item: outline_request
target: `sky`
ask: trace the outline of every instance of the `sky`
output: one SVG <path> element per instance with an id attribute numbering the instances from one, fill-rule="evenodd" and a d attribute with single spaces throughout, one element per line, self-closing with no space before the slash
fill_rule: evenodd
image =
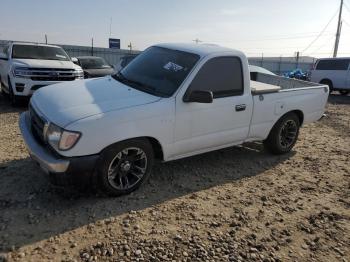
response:
<path id="1" fill-rule="evenodd" d="M 340 0 L 214 0 L 109 0 L 58 0 L 1 0 L 0 33 L 0 39 L 43 42 L 47 33 L 48 42 L 54 44 L 91 45 L 91 38 L 94 38 L 94 46 L 108 47 L 108 37 L 121 38 L 122 49 L 126 49 L 131 41 L 133 49 L 142 50 L 153 44 L 168 42 L 193 42 L 196 38 L 206 43 L 211 43 L 242 50 L 249 56 L 294 56 L 297 50 L 304 56 L 327 57 L 332 55 L 335 38 Z M 342 35 L 340 41 L 339 56 L 350 56 L 350 0 L 344 0 Z"/>

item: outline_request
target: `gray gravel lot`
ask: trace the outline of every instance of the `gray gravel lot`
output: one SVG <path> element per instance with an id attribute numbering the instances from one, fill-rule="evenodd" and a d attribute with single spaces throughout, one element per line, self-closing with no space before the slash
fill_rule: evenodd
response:
<path id="1" fill-rule="evenodd" d="M 273 156 L 264 151 L 261 144 L 254 143 L 222 150 L 168 163 L 157 164 L 149 182 L 136 192 L 119 198 L 108 198 L 92 192 L 80 193 L 72 189 L 57 189 L 50 185 L 42 172 L 28 157 L 17 125 L 19 113 L 25 108 L 14 109 L 0 96 L 0 261 L 133 261 L 350 261 L 350 96 L 332 95 L 327 106 L 327 118 L 303 128 L 298 142 L 293 152 L 282 156 Z"/>

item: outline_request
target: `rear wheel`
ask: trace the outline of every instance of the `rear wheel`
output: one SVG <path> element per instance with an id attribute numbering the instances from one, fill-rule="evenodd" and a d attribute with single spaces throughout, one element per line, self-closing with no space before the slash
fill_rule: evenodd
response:
<path id="1" fill-rule="evenodd" d="M 1 93 L 3 97 L 7 98 L 8 94 L 4 91 L 4 85 L 3 85 L 0 77 L 0 85 Z"/>
<path id="2" fill-rule="evenodd" d="M 340 94 L 345 96 L 349 94 L 350 91 L 346 90 L 339 90 L 339 92 Z"/>
<path id="3" fill-rule="evenodd" d="M 97 170 L 100 181 L 100 185 L 103 191 L 109 195 L 116 196 L 122 195 L 130 193 L 138 188 L 146 181 L 150 174 L 154 159 L 153 149 L 151 144 L 147 140 L 141 139 L 135 139 L 122 142 L 109 147 L 102 152 Z"/>
<path id="4" fill-rule="evenodd" d="M 324 80 L 321 81 L 320 84 L 328 85 L 329 87 L 329 94 L 331 94 L 334 90 L 333 84 L 332 81 L 324 79 Z"/>
<path id="5" fill-rule="evenodd" d="M 274 154 L 283 154 L 291 151 L 295 144 L 298 138 L 299 133 L 300 123 L 298 116 L 294 113 L 289 113 L 284 116 L 275 124 L 270 133 L 268 137 L 264 142 L 265 147 Z"/>

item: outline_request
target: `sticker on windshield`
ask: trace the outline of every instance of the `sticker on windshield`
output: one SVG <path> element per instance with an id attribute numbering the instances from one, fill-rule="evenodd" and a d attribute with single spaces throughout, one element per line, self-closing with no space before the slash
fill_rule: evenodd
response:
<path id="1" fill-rule="evenodd" d="M 177 64 L 172 62 L 168 62 L 163 68 L 167 70 L 177 72 L 184 69 L 183 68 L 183 67 Z"/>

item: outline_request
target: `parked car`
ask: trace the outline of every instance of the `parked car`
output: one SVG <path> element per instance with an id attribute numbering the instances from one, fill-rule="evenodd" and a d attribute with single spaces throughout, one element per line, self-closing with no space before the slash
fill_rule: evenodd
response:
<path id="1" fill-rule="evenodd" d="M 78 62 L 76 63 L 83 69 L 84 73 L 84 78 L 89 78 L 102 77 L 107 75 L 111 75 L 115 72 L 112 66 L 106 62 L 104 58 L 100 57 L 92 56 L 79 56 L 81 57 L 77 57 Z"/>
<path id="2" fill-rule="evenodd" d="M 35 91 L 44 86 L 66 81 L 71 81 L 79 79 L 83 79 L 83 72 L 81 68 L 73 63 L 71 59 L 61 47 L 50 45 L 27 43 L 18 43 L 14 42 L 6 46 L 0 56 L 0 83 L 2 92 L 8 95 L 13 105 L 17 104 L 19 98 L 23 98 L 30 97 Z"/>
<path id="3" fill-rule="evenodd" d="M 324 59 L 320 59 L 316 61 L 314 68 L 311 72 L 310 78 L 312 82 L 320 83 L 328 85 L 330 87 L 330 91 L 339 91 L 343 95 L 347 95 L 350 91 L 350 58 L 328 58 Z"/>
<path id="4" fill-rule="evenodd" d="M 182 44 L 162 44 L 148 48 L 119 73 L 113 76 L 48 86 L 35 93 L 30 102 L 29 112 L 22 113 L 20 117 L 20 130 L 31 156 L 56 184 L 67 178 L 80 185 L 91 178 L 91 174 L 95 174 L 104 192 L 113 195 L 127 194 L 139 187 L 149 176 L 155 159 L 162 161 L 169 161 L 240 144 L 249 141 L 263 141 L 267 149 L 276 154 L 283 154 L 291 151 L 297 140 L 300 126 L 316 121 L 322 117 L 328 97 L 328 85 L 310 83 L 266 74 L 258 74 L 256 81 L 251 81 L 247 58 L 242 52 L 212 45 Z"/>
<path id="5" fill-rule="evenodd" d="M 137 58 L 137 54 L 133 54 L 131 55 L 132 54 L 121 57 L 118 64 L 114 66 L 115 71 L 118 72 L 125 67 L 133 60 L 134 60 L 136 56 Z"/>

